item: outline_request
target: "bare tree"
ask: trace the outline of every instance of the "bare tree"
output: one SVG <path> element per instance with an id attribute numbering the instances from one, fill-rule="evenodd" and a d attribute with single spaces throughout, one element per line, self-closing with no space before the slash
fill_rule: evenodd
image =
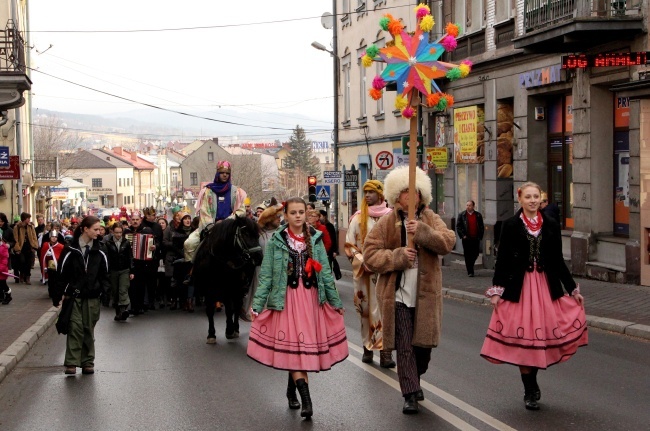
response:
<path id="1" fill-rule="evenodd" d="M 74 161 L 83 138 L 78 132 L 69 130 L 61 119 L 55 116 L 38 116 L 33 126 L 33 137 L 35 158 L 40 160 L 47 159 L 53 159 L 59 156 L 59 176 L 64 177 L 69 169 L 74 169 L 75 165 Z"/>

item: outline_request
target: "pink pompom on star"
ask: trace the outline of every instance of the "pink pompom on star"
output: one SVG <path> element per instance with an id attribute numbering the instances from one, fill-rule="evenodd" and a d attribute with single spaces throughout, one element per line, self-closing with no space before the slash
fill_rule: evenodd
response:
<path id="1" fill-rule="evenodd" d="M 466 60 L 462 60 L 461 63 L 461 64 L 465 64 L 465 65 L 469 66 L 470 70 L 473 66 L 473 62 L 471 60 L 467 59 Z"/>
<path id="2" fill-rule="evenodd" d="M 375 76 L 375 77 L 372 82 L 372 86 L 374 89 L 381 90 L 386 86 L 386 83 L 383 78 L 380 77 L 382 76 Z"/>
<path id="3" fill-rule="evenodd" d="M 428 9 L 423 7 L 419 8 L 418 8 L 416 12 L 416 16 L 419 20 L 430 13 Z"/>
<path id="4" fill-rule="evenodd" d="M 457 45 L 457 43 L 456 39 L 452 36 L 445 36 L 441 42 L 441 43 L 447 52 L 450 52 L 456 49 Z"/>
<path id="5" fill-rule="evenodd" d="M 410 119 L 414 114 L 414 110 L 412 107 L 408 106 L 409 107 L 404 108 L 402 112 L 402 116 L 405 118 Z"/>

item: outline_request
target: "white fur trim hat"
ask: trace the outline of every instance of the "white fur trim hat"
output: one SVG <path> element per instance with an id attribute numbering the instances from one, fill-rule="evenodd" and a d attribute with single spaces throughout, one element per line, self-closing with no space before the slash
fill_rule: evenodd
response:
<path id="1" fill-rule="evenodd" d="M 384 181 L 384 192 L 386 200 L 390 205 L 395 204 L 398 200 L 400 193 L 409 188 L 409 166 L 402 166 L 392 170 L 386 177 Z M 432 184 L 430 179 L 422 169 L 416 167 L 416 189 L 421 193 L 421 203 L 428 206 L 432 200 Z"/>

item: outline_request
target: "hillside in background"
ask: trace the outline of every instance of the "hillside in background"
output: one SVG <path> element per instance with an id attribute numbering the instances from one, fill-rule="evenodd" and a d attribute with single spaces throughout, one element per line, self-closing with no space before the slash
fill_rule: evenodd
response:
<path id="1" fill-rule="evenodd" d="M 206 139 L 214 137 L 228 137 L 237 136 L 239 141 L 287 139 L 296 124 L 308 130 L 323 130 L 320 136 L 313 134 L 310 139 L 329 138 L 332 124 L 327 116 L 331 114 L 331 105 L 324 101 L 324 119 L 311 119 L 299 114 L 277 114 L 265 112 L 239 112 L 221 109 L 209 112 L 190 112 L 194 115 L 222 121 L 213 121 L 170 112 L 152 109 L 141 109 L 105 115 L 93 115 L 35 109 L 33 115 L 36 123 L 39 116 L 56 116 L 69 128 L 77 131 L 84 136 L 84 146 L 117 144 L 120 140 L 131 141 L 142 139 L 166 141 L 191 141 L 197 139 Z M 237 123 L 246 124 L 251 126 L 239 126 L 228 123 Z M 263 126 L 279 128 L 288 130 L 274 130 Z"/>

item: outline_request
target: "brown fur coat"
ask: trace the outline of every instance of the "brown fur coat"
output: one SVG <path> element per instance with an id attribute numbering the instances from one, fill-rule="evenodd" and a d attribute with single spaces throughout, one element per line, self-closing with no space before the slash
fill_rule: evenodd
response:
<path id="1" fill-rule="evenodd" d="M 28 224 L 27 226 L 23 226 L 21 221 L 21 223 L 17 223 L 14 229 L 14 235 L 16 242 L 14 249 L 15 253 L 20 253 L 26 240 L 29 241 L 30 246 L 34 249 L 38 249 L 38 242 L 34 227 L 32 223 Z"/>
<path id="2" fill-rule="evenodd" d="M 414 331 L 412 345 L 429 348 L 438 346 L 441 331 L 442 313 L 442 277 L 439 256 L 450 253 L 455 243 L 456 237 L 454 231 L 448 229 L 440 217 L 427 207 L 422 212 L 414 238 L 418 251 L 418 281 Z M 364 261 L 368 268 L 381 274 L 376 288 L 378 301 L 382 316 L 384 349 L 395 350 L 395 287 L 397 274 L 410 267 L 409 262 L 401 242 L 401 220 L 399 214 L 402 208 L 396 203 L 394 211 L 382 217 L 368 234 L 364 246 Z"/>

